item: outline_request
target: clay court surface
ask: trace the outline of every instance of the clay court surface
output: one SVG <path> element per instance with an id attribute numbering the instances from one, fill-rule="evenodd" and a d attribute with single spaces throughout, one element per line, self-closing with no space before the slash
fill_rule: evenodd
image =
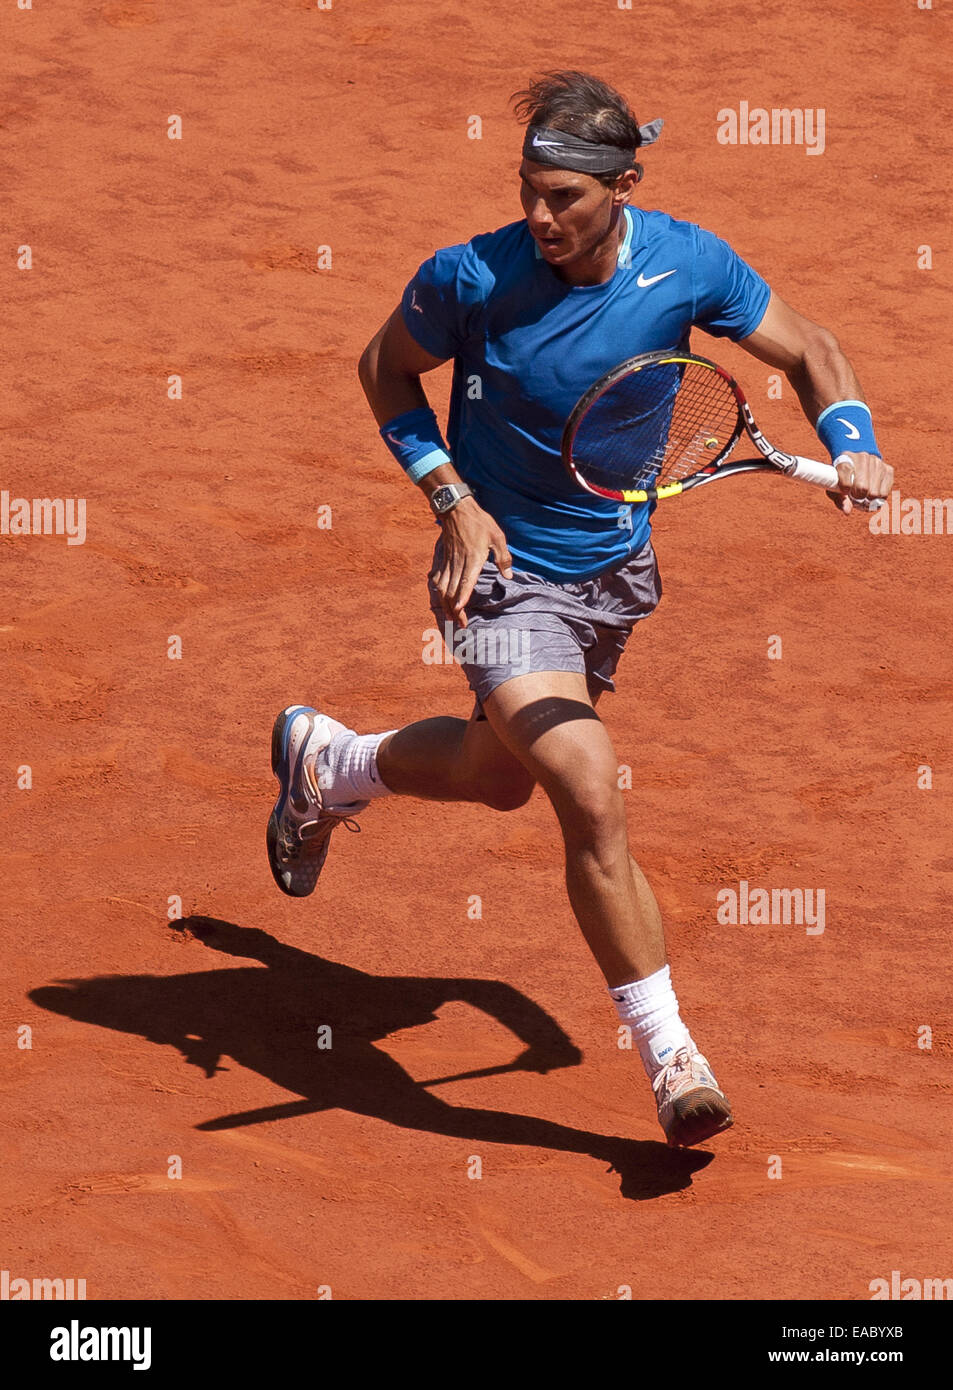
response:
<path id="1" fill-rule="evenodd" d="M 735 1108 L 735 1129 L 690 1154 L 666 1150 L 636 1053 L 617 1049 L 615 1014 L 567 906 L 556 822 L 541 792 L 518 814 L 397 799 L 370 807 L 358 836 L 338 831 L 318 894 L 299 903 L 278 894 L 264 858 L 271 720 L 292 699 L 318 705 L 365 732 L 471 707 L 461 672 L 421 661 L 433 523 L 381 443 L 355 374 L 358 354 L 432 250 L 516 219 L 519 131 L 506 99 L 540 67 L 581 66 L 622 87 L 641 120 L 666 117 L 639 199 L 724 235 L 799 309 L 834 328 L 859 371 L 903 497 L 946 496 L 950 489 L 944 366 L 951 302 L 942 169 L 951 109 L 943 52 L 949 17 L 905 3 L 771 5 L 535 3 L 249 0 L 193 6 L 113 0 L 4 12 L 3 180 L 7 193 L 1 486 L 15 496 L 87 498 L 87 538 L 1 536 L 4 1136 L 0 1263 L 14 1275 L 87 1278 L 89 1298 L 284 1299 L 467 1299 L 683 1299 L 867 1299 L 873 1278 L 953 1276 L 949 905 L 951 900 L 950 535 L 881 535 L 785 480 L 737 479 L 660 508 L 655 531 L 666 597 L 632 642 L 602 714 L 631 773 L 631 843 L 659 895 L 682 1009 Z M 826 151 L 718 144 L 715 112 L 742 102 L 826 109 Z M 824 889 L 826 929 L 718 924 L 717 893 L 745 879 L 753 887 Z M 803 453 L 818 447 L 790 392 L 768 400 L 768 368 L 697 333 L 693 344 L 736 370 L 768 432 Z M 514 1063 L 528 1041 L 556 1049 L 568 1037 L 583 1059 L 541 1075 L 514 1068 L 426 1090 L 416 1083 Z M 443 419 L 450 372 L 426 380 Z"/>

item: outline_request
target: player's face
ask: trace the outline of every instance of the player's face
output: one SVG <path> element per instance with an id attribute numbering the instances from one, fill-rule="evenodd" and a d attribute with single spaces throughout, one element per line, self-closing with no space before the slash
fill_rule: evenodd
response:
<path id="1" fill-rule="evenodd" d="M 549 265 L 563 267 L 594 252 L 607 238 L 617 222 L 619 208 L 626 199 L 628 184 L 624 178 L 619 187 L 609 188 L 590 175 L 544 166 L 524 159 L 520 166 L 521 201 L 529 229 Z"/>

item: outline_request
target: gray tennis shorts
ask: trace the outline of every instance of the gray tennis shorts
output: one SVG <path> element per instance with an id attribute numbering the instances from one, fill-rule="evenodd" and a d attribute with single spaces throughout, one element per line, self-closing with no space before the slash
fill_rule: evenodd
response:
<path id="1" fill-rule="evenodd" d="M 432 580 L 442 565 L 442 538 L 438 538 L 429 580 L 430 604 L 445 643 L 464 672 L 479 705 L 505 681 L 531 672 L 570 671 L 585 675 L 590 696 L 616 689 L 612 678 L 633 626 L 655 610 L 662 593 L 655 553 L 650 540 L 639 552 L 615 568 L 582 582 L 559 584 L 514 566 L 512 579 L 504 579 L 492 558 L 484 565 L 466 609 L 468 625 L 465 629 L 448 620 Z"/>

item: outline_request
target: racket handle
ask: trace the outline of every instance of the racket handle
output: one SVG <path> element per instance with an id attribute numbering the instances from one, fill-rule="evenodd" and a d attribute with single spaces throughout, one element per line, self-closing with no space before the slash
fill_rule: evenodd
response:
<path id="1" fill-rule="evenodd" d="M 801 456 L 794 456 L 794 467 L 784 469 L 789 477 L 831 490 L 836 489 L 841 485 L 836 468 L 831 464 L 825 463 Z"/>
<path id="2" fill-rule="evenodd" d="M 830 490 L 836 490 L 841 486 L 836 466 L 800 456 L 794 456 L 794 468 L 784 469 L 788 476 Z M 860 501 L 851 499 L 854 506 L 861 510 L 875 511 L 884 505 L 883 499 L 873 499 Z M 837 459 L 846 458 L 846 455 L 840 455 Z"/>

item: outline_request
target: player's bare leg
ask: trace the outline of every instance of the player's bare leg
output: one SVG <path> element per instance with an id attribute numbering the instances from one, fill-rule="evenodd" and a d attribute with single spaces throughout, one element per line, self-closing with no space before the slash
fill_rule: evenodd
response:
<path id="1" fill-rule="evenodd" d="M 515 754 L 505 747 L 490 723 L 472 716 L 469 721 L 448 717 L 436 717 L 411 724 L 387 737 L 379 746 L 376 765 L 386 785 L 394 793 L 435 800 L 477 802 L 499 811 L 519 810 L 529 799 L 537 781 Z M 627 854 L 638 915 L 645 927 L 640 934 L 655 945 L 651 956 L 658 957 L 657 966 L 664 964 L 664 945 L 661 918 L 656 899 L 636 860 Z M 629 951 L 621 972 L 627 979 L 651 970 L 632 971 Z"/>
<path id="2" fill-rule="evenodd" d="M 584 676 L 569 672 L 544 672 L 517 677 L 500 685 L 484 703 L 488 719 L 501 743 L 545 790 L 559 819 L 565 848 L 567 889 L 576 919 L 610 987 L 648 976 L 665 965 L 665 947 L 660 913 L 652 891 L 629 853 L 624 799 L 618 785 L 618 760 L 606 729 L 591 704 Z"/>
<path id="3" fill-rule="evenodd" d="M 385 784 L 393 793 L 434 800 L 477 802 L 499 811 L 515 810 L 527 803 L 536 781 L 516 756 L 503 745 L 487 719 L 477 719 L 475 711 L 469 721 L 448 717 L 436 717 L 411 724 L 387 736 L 377 749 L 377 767 Z"/>
<path id="4" fill-rule="evenodd" d="M 518 677 L 499 686 L 485 701 L 486 713 L 501 743 L 517 757 L 548 795 L 561 825 L 566 854 L 566 883 L 574 913 L 605 978 L 620 1017 L 629 1025 L 656 1094 L 660 1120 L 671 1145 L 692 1145 L 731 1125 L 730 1107 L 680 1017 L 666 962 L 663 928 L 655 896 L 628 849 L 625 809 L 617 778 L 618 761 L 607 732 L 591 705 L 583 676 L 572 673 L 541 673 Z"/>

